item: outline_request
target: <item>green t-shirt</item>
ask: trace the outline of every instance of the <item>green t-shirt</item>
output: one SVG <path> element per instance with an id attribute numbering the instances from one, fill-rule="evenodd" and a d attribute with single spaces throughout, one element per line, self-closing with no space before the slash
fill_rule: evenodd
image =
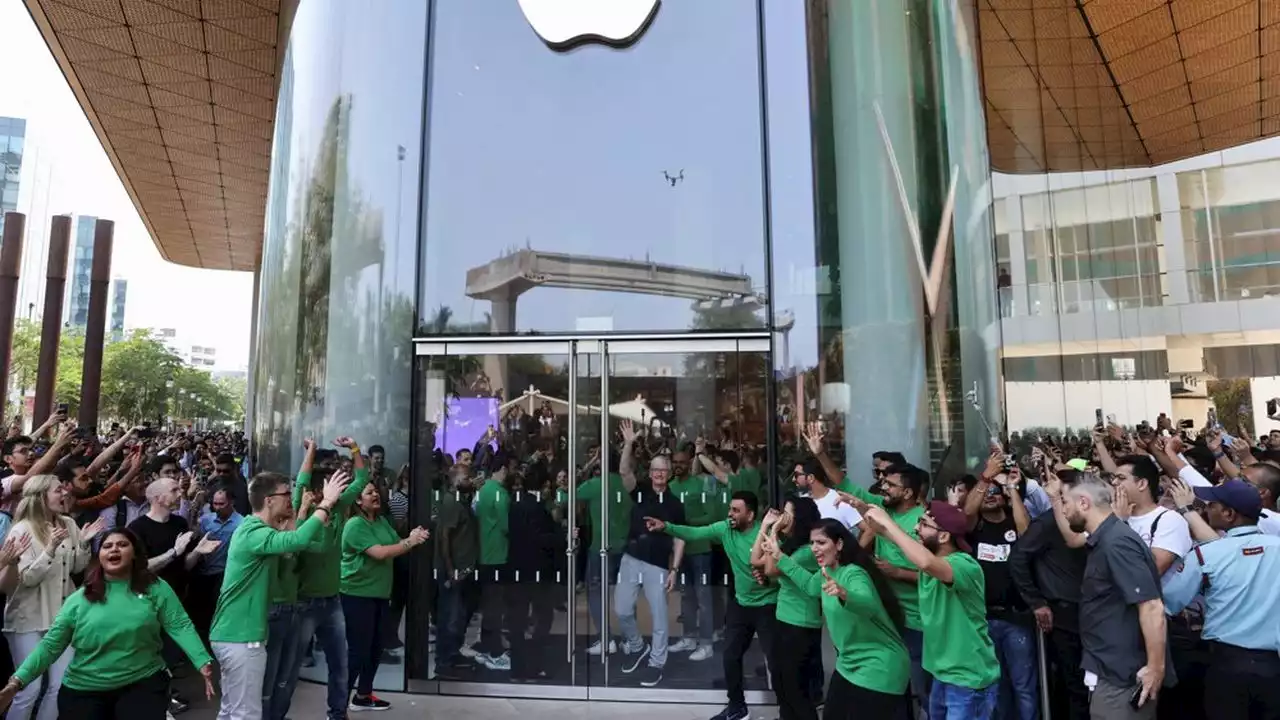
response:
<path id="1" fill-rule="evenodd" d="M 998 681 L 1000 671 L 988 630 L 983 571 L 977 560 L 963 552 L 954 552 L 944 558 L 952 566 L 953 582 L 948 585 L 925 573 L 920 573 L 919 607 L 923 626 L 923 667 L 936 679 L 956 686 L 977 690 L 983 689 Z"/>
<path id="2" fill-rule="evenodd" d="M 15 673 L 25 686 L 40 678 L 69 646 L 74 652 L 63 679 L 63 686 L 82 692 L 112 691 L 140 681 L 165 669 L 167 665 L 161 654 L 163 636 L 168 633 L 198 669 L 213 661 L 173 590 L 165 581 L 156 579 L 142 596 L 132 592 L 127 581 L 107 581 L 104 601 L 93 603 L 84 598 L 84 589 L 78 590 L 66 599 L 48 631 Z"/>
<path id="3" fill-rule="evenodd" d="M 911 583 L 889 580 L 902 606 L 906 627 L 918 630 L 922 629 L 918 597 L 919 589 L 918 583 Z M 913 571 L 918 571 L 917 567 L 911 562 L 897 545 L 885 538 L 876 536 L 874 554 L 893 566 Z M 918 540 L 916 528 L 920 518 L 924 513 L 924 507 L 918 505 L 901 512 L 886 509 L 888 514 L 900 528 L 912 538 Z M 855 496 L 867 503 L 884 507 L 884 498 L 856 485 L 846 476 L 837 489 Z"/>
<path id="4" fill-rule="evenodd" d="M 298 555 L 291 553 L 277 557 L 275 572 L 271 575 L 270 591 L 273 604 L 292 604 L 298 602 L 299 577 L 299 560 Z"/>
<path id="5" fill-rule="evenodd" d="M 341 593 L 352 596 L 379 599 L 390 599 L 393 579 L 393 558 L 379 560 L 368 555 L 365 551 L 376 546 L 399 544 L 401 538 L 385 517 L 379 517 L 371 522 L 360 513 L 348 520 L 344 527 L 341 548 Z"/>
<path id="6" fill-rule="evenodd" d="M 348 510 L 371 480 L 367 468 L 354 469 L 354 479 L 343 493 L 326 523 L 322 527 L 315 540 L 298 560 L 298 593 L 301 598 L 327 598 L 337 596 L 340 590 L 341 533 Z M 311 472 L 300 472 L 296 479 L 292 501 L 295 509 L 300 509 L 303 492 L 310 486 Z"/>
<path id="7" fill-rule="evenodd" d="M 301 552 L 311 544 L 324 528 L 317 516 L 309 517 L 296 531 L 278 531 L 255 516 L 248 516 L 232 535 L 228 554 L 224 581 L 218 598 L 210 636 L 212 642 L 242 643 L 265 642 L 267 635 L 267 622 L 271 596 L 271 579 L 276 570 L 279 555 Z"/>
<path id="8" fill-rule="evenodd" d="M 445 546 L 444 537 L 448 537 L 448 548 L 453 571 L 460 573 L 472 571 L 476 568 L 479 558 L 479 545 L 478 524 L 467 497 L 460 498 L 455 493 L 444 493 L 438 508 L 434 541 L 437 564 L 440 572 L 448 571 L 449 567 L 444 558 Z"/>
<path id="9" fill-rule="evenodd" d="M 822 624 L 822 610 L 820 600 L 801 587 L 785 572 L 778 577 L 778 590 L 776 619 L 793 626 L 808 628 L 820 628 Z M 792 563 L 810 573 L 818 573 L 819 567 L 808 545 L 803 545 L 788 556 Z"/>
<path id="10" fill-rule="evenodd" d="M 692 527 L 685 525 L 667 524 L 666 532 L 672 536 L 686 541 L 697 540 L 709 540 L 722 546 L 730 563 L 735 578 L 735 597 L 740 605 L 746 607 L 759 607 L 777 602 L 778 585 L 771 582 L 763 586 L 757 583 L 752 572 L 751 552 L 760 527 L 759 522 L 742 531 L 733 530 L 726 519 L 708 526 Z"/>
<path id="11" fill-rule="evenodd" d="M 704 527 L 724 518 L 725 512 L 721 499 L 725 491 L 712 475 L 690 475 L 682 479 L 673 480 L 669 486 L 669 491 L 674 493 L 684 507 L 686 525 L 694 527 Z M 685 556 L 705 554 L 711 552 L 711 542 L 707 540 L 686 541 Z"/>
<path id="12" fill-rule="evenodd" d="M 906 691 L 910 677 L 910 662 L 908 652 L 898 629 L 892 622 L 869 575 L 857 565 L 842 565 L 828 572 L 847 593 L 845 602 L 823 592 L 825 579 L 821 574 L 807 571 L 788 556 L 779 560 L 779 568 L 809 595 L 819 598 L 833 644 L 837 651 L 836 670 L 844 678 L 856 686 L 882 693 L 901 695 Z"/>
<path id="13" fill-rule="evenodd" d="M 598 554 L 601 548 L 601 539 L 607 537 L 608 550 L 614 554 L 623 552 L 626 548 L 632 504 L 631 494 L 625 489 L 623 478 L 618 473 L 610 473 L 608 482 L 604 483 L 598 475 L 587 480 L 577 487 L 577 500 L 585 504 L 591 524 L 592 534 L 588 552 L 593 555 Z M 606 495 L 608 500 L 609 528 L 605 531 L 602 517 L 603 505 Z"/>
<path id="14" fill-rule="evenodd" d="M 478 520 L 480 535 L 480 565 L 495 566 L 503 565 L 507 562 L 509 549 L 508 532 L 509 511 L 511 500 L 506 488 L 500 481 L 490 478 L 479 489 L 476 500 L 475 513 Z"/>

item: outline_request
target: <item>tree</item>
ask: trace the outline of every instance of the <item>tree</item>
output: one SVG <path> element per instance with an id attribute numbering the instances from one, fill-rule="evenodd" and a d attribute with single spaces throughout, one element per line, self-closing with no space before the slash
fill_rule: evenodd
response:
<path id="1" fill-rule="evenodd" d="M 175 377 L 183 366 L 180 358 L 147 330 L 136 330 L 127 339 L 105 346 L 103 363 L 100 413 L 129 424 L 161 420 L 165 416 Z"/>

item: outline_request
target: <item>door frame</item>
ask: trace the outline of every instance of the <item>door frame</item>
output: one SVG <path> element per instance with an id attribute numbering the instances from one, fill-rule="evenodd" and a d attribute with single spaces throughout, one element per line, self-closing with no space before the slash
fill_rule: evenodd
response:
<path id="1" fill-rule="evenodd" d="M 585 380 L 598 383 L 600 402 L 600 438 L 609 438 L 609 358 L 618 355 L 666 354 L 688 352 L 764 352 L 772 368 L 773 336 L 767 329 L 737 332 L 638 334 L 595 333 L 551 336 L 437 336 L 414 338 L 414 357 L 445 357 L 461 355 L 562 355 L 568 358 L 567 471 L 570 479 L 578 475 L 579 361 L 584 357 L 599 357 L 600 376 Z M 577 700 L 679 703 L 722 705 L 725 691 L 717 689 L 704 690 L 618 687 L 609 686 L 608 653 L 601 653 L 603 684 L 579 684 L 575 645 L 577 639 L 576 554 L 580 549 L 576 540 L 569 538 L 566 574 L 567 639 L 565 648 L 570 674 L 570 685 L 534 685 L 410 679 L 406 678 L 406 691 L 445 695 Z M 748 690 L 746 700 L 751 705 L 771 705 L 776 703 L 773 691 Z M 567 521 L 569 528 L 577 526 L 577 484 L 570 482 Z M 601 453 L 601 476 L 607 478 L 610 472 L 608 453 Z M 602 502 L 602 525 L 609 526 L 609 506 Z M 604 614 L 608 613 L 610 592 L 601 593 Z M 608 563 L 608 554 L 602 551 L 599 562 Z M 771 373 L 764 378 L 766 383 L 773 382 Z"/>

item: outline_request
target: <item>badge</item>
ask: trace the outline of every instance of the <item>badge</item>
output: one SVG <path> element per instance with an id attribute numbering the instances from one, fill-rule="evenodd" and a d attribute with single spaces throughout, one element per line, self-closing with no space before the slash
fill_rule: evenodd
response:
<path id="1" fill-rule="evenodd" d="M 1247 548 L 1242 549 L 1242 555 L 1249 556 L 1260 555 L 1264 553 L 1264 547 L 1260 546 L 1255 547 Z"/>
<path id="2" fill-rule="evenodd" d="M 1010 529 L 1006 531 L 1004 535 L 1004 539 L 1008 542 L 1015 542 L 1018 536 L 1015 530 Z"/>

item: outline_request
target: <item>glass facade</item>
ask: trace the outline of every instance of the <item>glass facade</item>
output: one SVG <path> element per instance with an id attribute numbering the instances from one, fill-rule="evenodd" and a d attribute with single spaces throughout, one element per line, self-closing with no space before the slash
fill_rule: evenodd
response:
<path id="1" fill-rule="evenodd" d="M 764 504 L 779 501 L 803 452 L 802 429 L 817 422 L 840 463 L 865 485 L 871 452 L 895 448 L 935 474 L 975 463 L 1002 422 L 999 351 L 1002 331 L 990 176 L 976 59 L 975 2 L 666 2 L 635 42 L 549 48 L 517 3 L 301 0 L 281 70 L 265 240 L 259 269 L 251 424 L 258 469 L 294 472 L 306 438 L 348 434 L 385 447 L 389 469 L 408 463 L 409 524 L 434 527 L 468 501 L 451 482 L 450 466 L 475 450 L 485 465 L 495 433 L 512 457 L 511 502 L 550 519 L 549 535 L 510 535 L 506 574 L 455 562 L 440 545 L 412 554 L 402 586 L 408 604 L 395 640 L 406 647 L 382 665 L 375 688 L 435 692 L 718 702 L 723 698 L 720 636 L 733 587 L 724 558 L 709 547 L 690 551 L 675 594 L 651 596 L 619 569 L 631 535 L 629 507 L 654 489 L 644 470 L 653 454 L 670 451 L 681 501 L 712 518 L 723 517 L 733 491 L 746 490 Z M 674 647 L 661 685 L 644 688 L 619 654 L 598 651 L 634 632 L 655 636 L 664 626 Z M 464 640 L 492 650 L 491 662 L 447 663 L 440 649 Z M 754 702 L 769 689 L 758 648 L 747 655 L 745 690 Z M 442 636 L 440 623 L 481 607 L 485 621 L 465 638 Z M 718 447 L 725 466 L 689 467 L 699 438 Z M 634 459 L 642 482 L 633 500 L 621 492 Z M 627 427 L 642 428 L 629 456 L 621 439 Z M 324 679 L 322 656 L 306 677 Z"/>
<path id="2" fill-rule="evenodd" d="M 26 128 L 26 120 L 17 118 L 0 117 L 0 234 L 3 230 L 4 213 L 17 210 L 19 185 L 25 144 Z"/>
<path id="3" fill-rule="evenodd" d="M 87 325 L 94 244 L 97 217 L 81 215 L 76 217 L 72 252 L 72 262 L 69 274 L 65 324 L 70 327 L 84 329 Z"/>

